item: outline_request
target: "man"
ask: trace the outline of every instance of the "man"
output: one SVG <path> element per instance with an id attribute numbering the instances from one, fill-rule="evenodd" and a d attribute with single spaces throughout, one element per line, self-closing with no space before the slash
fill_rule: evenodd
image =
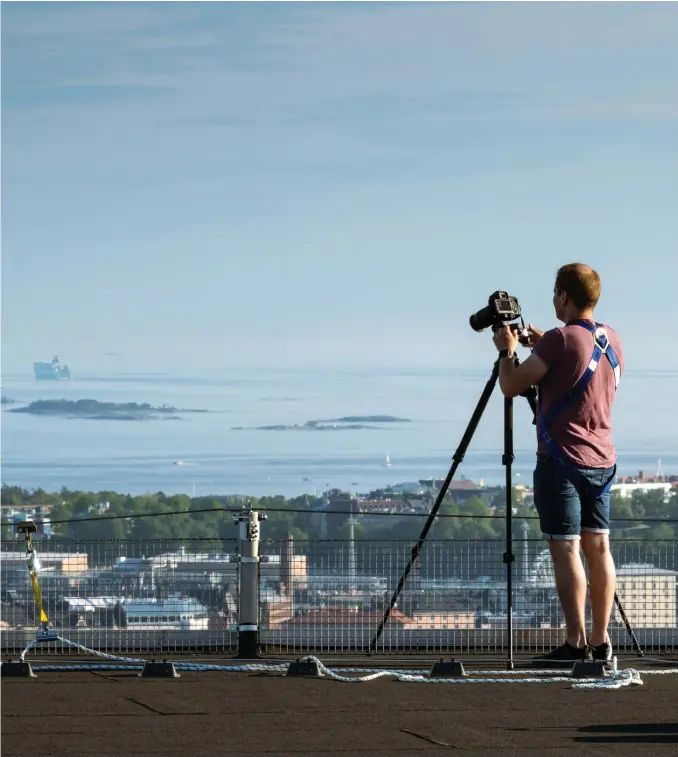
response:
<path id="1" fill-rule="evenodd" d="M 622 346 L 617 335 L 610 327 L 595 323 L 593 312 L 601 293 L 600 277 L 590 267 L 577 263 L 563 266 L 557 272 L 553 300 L 556 317 L 566 325 L 543 333 L 530 325 L 529 330 L 532 355 L 517 367 L 513 359 L 517 343 L 515 335 L 508 326 L 494 334 L 494 342 L 500 354 L 499 384 L 504 396 L 515 397 L 533 385 L 538 385 L 539 395 L 537 464 L 534 473 L 534 500 L 543 534 L 549 542 L 557 589 L 566 622 L 566 641 L 544 658 L 553 661 L 574 661 L 582 659 L 609 660 L 612 656 L 608 627 L 615 591 L 615 569 L 609 546 L 610 487 L 616 474 L 616 452 L 612 441 L 611 410 L 623 368 Z M 586 577 L 580 555 L 581 546 L 589 568 L 592 620 L 591 634 L 587 637 L 585 625 Z"/>

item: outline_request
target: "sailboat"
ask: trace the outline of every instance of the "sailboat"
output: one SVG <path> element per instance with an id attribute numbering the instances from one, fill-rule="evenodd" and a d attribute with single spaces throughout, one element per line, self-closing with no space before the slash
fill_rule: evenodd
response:
<path id="1" fill-rule="evenodd" d="M 390 454 L 386 454 L 386 458 L 384 463 L 384 467 L 391 467 L 391 463 L 389 455 Z"/>

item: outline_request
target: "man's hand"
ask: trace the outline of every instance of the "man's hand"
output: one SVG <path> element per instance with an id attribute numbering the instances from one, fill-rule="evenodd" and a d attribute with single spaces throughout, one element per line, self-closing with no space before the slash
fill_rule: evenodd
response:
<path id="1" fill-rule="evenodd" d="M 527 328 L 528 333 L 528 337 L 529 347 L 533 348 L 538 342 L 545 332 L 536 328 L 530 323 Z"/>
<path id="2" fill-rule="evenodd" d="M 511 329 L 509 325 L 505 325 L 502 329 L 497 330 L 493 335 L 493 341 L 498 351 L 505 349 L 515 352 L 518 342 L 517 334 Z"/>

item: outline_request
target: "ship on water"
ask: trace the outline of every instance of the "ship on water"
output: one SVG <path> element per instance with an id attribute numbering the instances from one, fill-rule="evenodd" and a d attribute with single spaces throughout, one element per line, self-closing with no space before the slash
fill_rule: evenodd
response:
<path id="1" fill-rule="evenodd" d="M 55 356 L 51 362 L 35 362 L 33 365 L 35 378 L 39 380 L 62 380 L 71 378 L 71 373 L 69 367 L 61 364 L 58 356 Z"/>

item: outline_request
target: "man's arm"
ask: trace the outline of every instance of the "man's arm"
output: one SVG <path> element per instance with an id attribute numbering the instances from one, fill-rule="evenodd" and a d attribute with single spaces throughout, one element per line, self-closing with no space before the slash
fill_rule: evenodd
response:
<path id="1" fill-rule="evenodd" d="M 522 363 L 516 366 L 512 357 L 501 358 L 499 369 L 499 385 L 502 392 L 506 397 L 516 397 L 532 386 L 538 384 L 548 371 L 548 367 L 544 361 L 534 353 Z"/>

